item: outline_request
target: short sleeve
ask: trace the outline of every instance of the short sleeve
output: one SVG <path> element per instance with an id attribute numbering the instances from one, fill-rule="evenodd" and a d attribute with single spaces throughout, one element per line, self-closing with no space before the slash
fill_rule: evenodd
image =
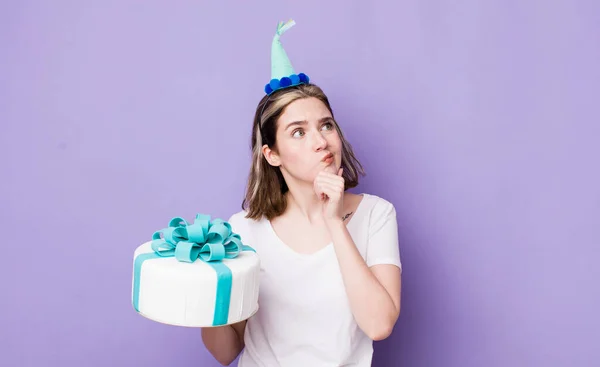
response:
<path id="1" fill-rule="evenodd" d="M 400 257 L 398 234 L 398 228 L 395 207 L 389 202 L 383 199 L 379 198 L 373 209 L 369 224 L 369 230 L 366 262 L 369 267 L 380 264 L 390 264 L 395 265 L 402 269 Z"/>

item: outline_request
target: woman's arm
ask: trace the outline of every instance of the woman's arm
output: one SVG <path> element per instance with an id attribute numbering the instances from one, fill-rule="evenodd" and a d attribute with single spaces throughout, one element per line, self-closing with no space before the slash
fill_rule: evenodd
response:
<path id="1" fill-rule="evenodd" d="M 369 268 L 356 247 L 345 225 L 341 220 L 330 221 L 328 225 L 338 260 L 343 280 L 353 314 L 360 328 L 373 340 L 381 340 L 387 338 L 391 333 L 400 313 L 401 303 L 401 272 L 397 266 L 384 264 Z"/>
<path id="2" fill-rule="evenodd" d="M 201 331 L 202 339 L 206 347 L 217 361 L 224 366 L 231 364 L 237 357 L 244 348 L 244 333 L 246 324 L 246 320 L 235 324 L 222 326 L 218 327 L 204 328 Z"/>
<path id="3" fill-rule="evenodd" d="M 320 172 L 315 179 L 314 184 L 315 192 L 322 202 L 323 216 L 332 240 L 340 268 L 345 288 L 353 315 L 359 326 L 372 340 L 381 340 L 387 338 L 391 333 L 400 313 L 401 279 L 401 271 L 399 267 L 387 264 L 375 265 L 370 268 L 358 250 L 342 219 L 342 213 L 344 190 L 343 168 L 339 168 L 337 175 L 324 171 Z M 379 235 L 373 238 L 374 246 L 387 246 L 387 241 L 394 241 L 398 231 L 392 226 L 387 229 L 383 236 Z M 395 220 L 392 209 L 388 215 L 390 220 Z"/>

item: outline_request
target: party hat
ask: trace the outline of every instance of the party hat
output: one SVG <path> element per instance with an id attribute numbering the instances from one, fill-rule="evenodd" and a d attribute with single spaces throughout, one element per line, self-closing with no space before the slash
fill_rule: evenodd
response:
<path id="1" fill-rule="evenodd" d="M 309 84 L 309 79 L 307 75 L 303 73 L 296 74 L 292 65 L 280 41 L 281 35 L 296 24 L 292 19 L 286 22 L 279 22 L 277 28 L 276 33 L 273 39 L 271 49 L 271 79 L 269 83 L 265 85 L 265 92 L 269 95 L 277 90 L 301 84 Z"/>

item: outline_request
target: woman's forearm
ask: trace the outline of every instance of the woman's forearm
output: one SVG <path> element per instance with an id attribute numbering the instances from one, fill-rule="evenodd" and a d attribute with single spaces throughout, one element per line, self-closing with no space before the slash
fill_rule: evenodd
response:
<path id="1" fill-rule="evenodd" d="M 243 337 L 246 321 L 235 324 L 217 327 L 206 328 L 202 328 L 201 332 L 203 341 L 206 347 L 216 360 L 223 365 L 228 365 L 232 363 L 242 350 L 244 346 Z"/>
<path id="2" fill-rule="evenodd" d="M 344 223 L 340 221 L 328 224 L 346 291 L 352 312 L 360 328 L 373 340 L 385 339 L 390 334 L 399 315 L 399 305 L 395 304 L 390 294 L 380 282 L 367 265 L 359 252 Z"/>

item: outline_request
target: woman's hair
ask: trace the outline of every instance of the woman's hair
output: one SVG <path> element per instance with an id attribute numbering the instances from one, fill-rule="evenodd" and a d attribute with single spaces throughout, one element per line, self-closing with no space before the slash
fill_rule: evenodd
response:
<path id="1" fill-rule="evenodd" d="M 313 97 L 322 101 L 331 113 L 335 121 L 332 110 L 327 97 L 319 87 L 313 84 L 303 84 L 279 90 L 269 96 L 265 95 L 259 103 L 256 110 L 251 138 L 252 160 L 247 184 L 245 197 L 242 203 L 242 209 L 247 210 L 246 218 L 259 219 L 264 216 L 269 220 L 282 214 L 286 208 L 287 204 L 285 194 L 288 188 L 279 167 L 271 166 L 262 153 L 262 148 L 265 143 L 272 149 L 277 151 L 276 133 L 277 129 L 277 121 L 289 104 L 300 99 Z M 345 190 L 358 186 L 358 175 L 365 175 L 364 169 L 355 156 L 350 144 L 344 137 L 336 121 L 335 126 L 342 143 L 342 158 L 343 176 L 345 180 Z"/>

